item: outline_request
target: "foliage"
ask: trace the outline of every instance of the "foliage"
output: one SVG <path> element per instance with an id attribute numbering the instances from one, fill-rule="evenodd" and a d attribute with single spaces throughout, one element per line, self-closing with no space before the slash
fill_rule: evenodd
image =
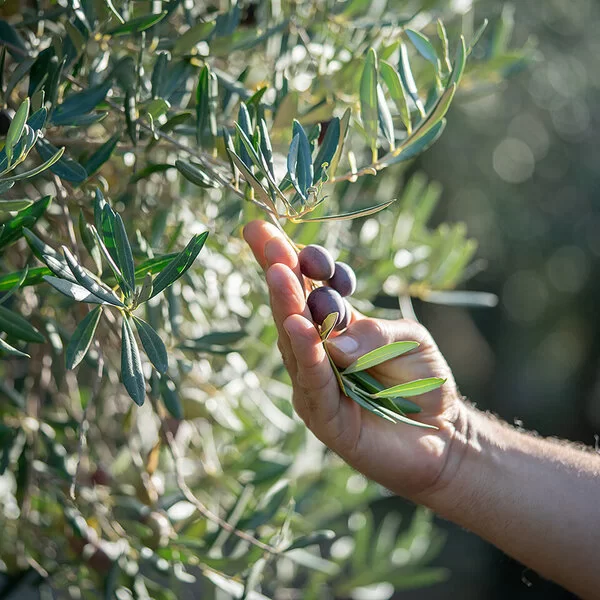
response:
<path id="1" fill-rule="evenodd" d="M 296 248 L 312 242 L 324 243 L 356 267 L 359 278 L 357 307 L 372 313 L 377 289 L 398 299 L 406 312 L 411 296 L 442 301 L 468 276 L 476 245 L 460 224 L 429 229 L 427 224 L 441 190 L 417 174 L 403 187 L 409 161 L 434 143 L 444 130 L 448 108 L 464 87 L 470 94 L 526 62 L 528 55 L 498 42 L 504 24 L 494 26 L 485 61 L 468 60 L 482 31 L 463 37 L 460 20 L 439 2 L 413 2 L 401 10 L 366 1 L 277 3 L 84 2 L 39 3 L 34 10 L 6 2 L 0 26 L 0 85 L 4 146 L 0 154 L 0 395 L 0 457 L 2 525 L 0 556 L 13 588 L 33 574 L 37 584 L 77 597 L 176 598 L 176 590 L 197 581 L 208 596 L 216 586 L 234 597 L 263 598 L 281 587 L 307 590 L 305 597 L 352 594 L 354 589 L 387 581 L 400 588 L 431 584 L 444 574 L 425 566 L 440 545 L 428 514 L 419 510 L 407 531 L 385 522 L 375 531 L 367 509 L 379 493 L 315 443 L 291 414 L 288 382 L 277 352 L 263 284 L 238 231 L 243 223 L 262 214 L 280 228 Z M 382 407 L 393 400 L 355 366 L 340 375 L 349 387 L 364 386 Z M 424 381 L 395 391 L 409 396 L 441 382 Z M 365 188 L 377 193 L 378 202 L 362 202 Z M 340 551 L 340 539 L 354 546 L 354 557 Z M 487 302 L 488 296 L 469 295 L 468 301 Z M 404 399 L 406 413 L 416 405 Z"/>

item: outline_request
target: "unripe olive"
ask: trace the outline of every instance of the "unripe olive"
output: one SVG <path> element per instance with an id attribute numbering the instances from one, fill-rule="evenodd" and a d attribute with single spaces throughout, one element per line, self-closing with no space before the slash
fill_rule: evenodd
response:
<path id="1" fill-rule="evenodd" d="M 321 325 L 328 315 L 335 312 L 339 314 L 338 322 L 343 320 L 345 315 L 345 307 L 343 298 L 334 290 L 328 287 L 320 287 L 313 290 L 309 295 L 307 299 L 307 304 L 314 322 Z"/>
<path id="2" fill-rule="evenodd" d="M 355 292 L 357 283 L 356 276 L 352 268 L 348 264 L 341 262 L 336 262 L 333 276 L 327 281 L 327 285 L 336 290 L 343 298 L 351 295 Z"/>
<path id="3" fill-rule="evenodd" d="M 299 252 L 299 263 L 302 274 L 311 279 L 321 281 L 325 281 L 331 278 L 334 274 L 335 266 L 333 259 L 328 251 L 324 247 L 317 245 L 308 245 Z"/>

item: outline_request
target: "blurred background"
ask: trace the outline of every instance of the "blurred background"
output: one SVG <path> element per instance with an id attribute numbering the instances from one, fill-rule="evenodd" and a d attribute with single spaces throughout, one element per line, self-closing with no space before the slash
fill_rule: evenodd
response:
<path id="1" fill-rule="evenodd" d="M 590 0 L 517 2 L 513 7 L 514 43 L 518 46 L 535 39 L 539 56 L 530 67 L 508 79 L 495 93 L 454 104 L 444 136 L 414 167 L 443 184 L 444 192 L 433 221 L 463 221 L 479 243 L 478 256 L 486 261 L 485 268 L 466 284 L 468 288 L 495 292 L 500 300 L 497 308 L 463 309 L 415 302 L 416 313 L 431 330 L 454 371 L 461 392 L 480 408 L 540 433 L 594 445 L 600 430 L 599 310 L 600 207 L 597 200 L 599 177 L 598 117 L 600 73 L 600 43 L 596 34 L 600 15 L 600 5 Z M 565 591 L 546 582 L 474 536 L 440 521 L 450 535 L 438 562 L 452 569 L 449 582 L 420 591 L 420 598 L 504 598 L 553 599 L 574 597 Z M 496 1 L 477 2 L 478 14 L 493 18 L 499 14 Z M 409 593 L 398 593 L 397 598 L 414 597 Z"/>

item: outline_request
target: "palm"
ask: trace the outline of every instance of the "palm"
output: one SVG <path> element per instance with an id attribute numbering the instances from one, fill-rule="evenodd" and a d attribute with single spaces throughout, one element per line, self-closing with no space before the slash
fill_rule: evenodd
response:
<path id="1" fill-rule="evenodd" d="M 254 222 L 246 227 L 244 234 L 261 266 L 266 269 L 274 318 L 279 331 L 279 346 L 293 383 L 295 409 L 317 437 L 359 471 L 396 492 L 415 498 L 435 486 L 443 471 L 460 406 L 455 385 L 448 367 L 428 332 L 415 322 L 374 320 L 355 313 L 344 336 L 358 340 L 359 346 L 354 353 L 344 353 L 337 348 L 335 337 L 328 346 L 332 357 L 337 365 L 344 367 L 364 353 L 393 341 L 416 340 L 421 345 L 410 353 L 377 366 L 371 372 L 383 385 L 390 386 L 420 378 L 439 377 L 447 379 L 443 387 L 415 398 L 423 410 L 418 416 L 420 421 L 436 426 L 438 430 L 424 429 L 390 423 L 364 410 L 341 393 L 317 332 L 306 307 L 304 282 L 299 272 L 296 253 L 271 225 L 261 222 Z"/>

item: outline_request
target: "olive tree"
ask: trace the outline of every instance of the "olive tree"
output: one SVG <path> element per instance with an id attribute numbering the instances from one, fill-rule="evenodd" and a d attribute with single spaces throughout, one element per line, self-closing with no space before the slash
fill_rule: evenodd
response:
<path id="1" fill-rule="evenodd" d="M 428 566 L 444 541 L 427 510 L 416 509 L 406 524 L 397 513 L 374 515 L 371 508 L 384 491 L 352 471 L 310 436 L 291 410 L 289 381 L 279 356 L 264 283 L 239 231 L 250 219 L 265 218 L 278 227 L 297 250 L 316 242 L 353 267 L 359 280 L 351 304 L 370 315 L 412 315 L 411 297 L 433 302 L 490 304 L 491 295 L 457 290 L 477 268 L 476 245 L 461 223 L 427 224 L 442 194 L 439 186 L 411 168 L 414 159 L 442 135 L 451 105 L 487 92 L 528 61 L 529 49 L 510 49 L 510 18 L 488 26 L 482 15 L 457 14 L 442 1 L 389 2 L 313 0 L 291 2 L 72 0 L 24 4 L 7 0 L 0 23 L 0 124 L 3 146 L 0 157 L 0 565 L 7 576 L 2 598 L 36 586 L 44 597 L 172 599 L 188 587 L 212 598 L 218 589 L 235 598 L 351 597 L 356 589 L 385 583 L 390 589 L 423 586 L 443 580 L 446 570 Z M 375 397 L 368 381 L 341 373 L 340 386 L 352 381 L 355 401 L 404 428 L 419 401 Z M 328 320 L 321 329 L 324 339 L 335 322 Z"/>

